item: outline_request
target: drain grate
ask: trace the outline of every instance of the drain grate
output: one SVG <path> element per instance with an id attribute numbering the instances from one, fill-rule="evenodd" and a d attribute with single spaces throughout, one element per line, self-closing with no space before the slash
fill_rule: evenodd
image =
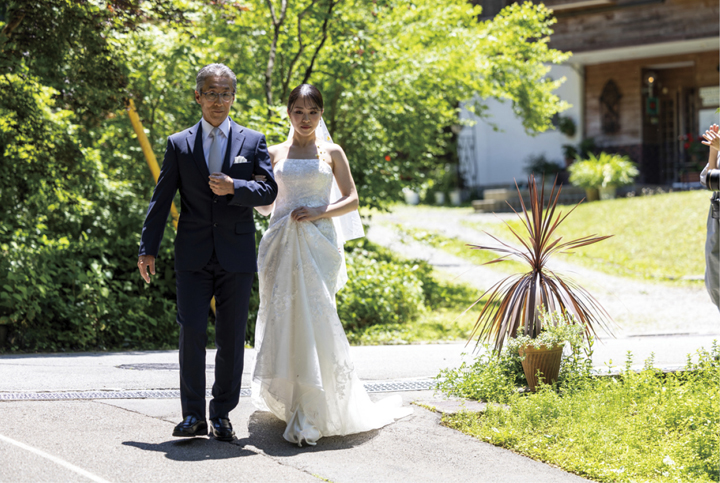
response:
<path id="1" fill-rule="evenodd" d="M 372 393 L 407 391 L 428 390 L 436 383 L 433 381 L 388 381 L 390 382 L 374 383 L 365 383 L 364 385 L 367 392 Z"/>
<path id="2" fill-rule="evenodd" d="M 180 398 L 180 390 L 129 390 L 127 391 L 88 391 L 66 392 L 36 392 L 14 393 L 0 393 L 0 400 L 80 400 L 103 399 L 165 399 Z M 250 397 L 250 389 L 241 389 L 241 397 Z M 206 393 L 206 397 L 212 397 L 210 389 Z"/>
<path id="3" fill-rule="evenodd" d="M 128 390 L 126 391 L 91 391 L 57 392 L 32 392 L 0 393 L 0 401 L 34 401 L 112 399 L 171 399 L 180 397 L 180 390 Z M 432 381 L 388 381 L 390 382 L 372 383 L 363 384 L 369 393 L 427 390 L 435 383 Z M 240 397 L 249 397 L 251 393 L 250 388 L 242 388 Z M 212 397 L 210 389 L 205 393 L 208 398 Z"/>
<path id="4" fill-rule="evenodd" d="M 179 371 L 179 363 L 140 363 L 138 364 L 124 364 L 116 366 L 117 368 L 122 369 L 145 371 L 150 370 L 158 370 Z M 206 364 L 205 368 L 207 372 L 208 371 L 214 370 L 215 366 L 212 364 Z"/>

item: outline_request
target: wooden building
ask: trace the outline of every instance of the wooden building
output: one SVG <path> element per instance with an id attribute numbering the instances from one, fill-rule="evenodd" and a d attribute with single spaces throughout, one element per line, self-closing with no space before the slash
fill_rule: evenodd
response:
<path id="1" fill-rule="evenodd" d="M 706 159 L 707 151 L 698 141 L 698 136 L 713 122 L 718 122 L 716 111 L 720 104 L 720 2 L 716 0 L 544 0 L 545 5 L 552 10 L 557 19 L 550 41 L 550 47 L 574 53 L 567 64 L 578 74 L 568 82 L 579 82 L 580 98 L 570 101 L 579 102 L 576 122 L 583 138 L 593 138 L 599 150 L 628 154 L 641 168 L 640 184 L 664 185 L 694 180 Z M 483 18 L 493 18 L 511 0 L 477 0 L 483 8 Z"/>

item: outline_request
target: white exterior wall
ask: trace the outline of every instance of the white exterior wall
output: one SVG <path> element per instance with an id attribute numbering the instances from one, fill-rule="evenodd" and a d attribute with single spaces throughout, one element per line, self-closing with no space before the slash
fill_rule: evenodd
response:
<path id="1" fill-rule="evenodd" d="M 481 186 L 514 185 L 514 178 L 523 183 L 528 179 L 524 169 L 530 156 L 544 154 L 548 161 L 552 161 L 564 166 L 564 159 L 561 147 L 564 143 L 576 145 L 582 140 L 583 126 L 582 105 L 583 85 L 581 72 L 569 65 L 554 65 L 548 75 L 555 80 L 564 76 L 567 80 L 554 92 L 563 100 L 571 104 L 571 107 L 560 114 L 574 119 L 576 126 L 575 137 L 570 138 L 555 130 L 549 130 L 533 137 L 525 133 L 521 120 L 514 115 L 510 101 L 501 102 L 494 99 L 487 99 L 489 119 L 500 129 L 496 132 L 488 122 L 478 118 L 463 108 L 461 118 L 477 120 L 474 126 L 465 126 L 459 136 L 460 169 L 467 186 Z"/>

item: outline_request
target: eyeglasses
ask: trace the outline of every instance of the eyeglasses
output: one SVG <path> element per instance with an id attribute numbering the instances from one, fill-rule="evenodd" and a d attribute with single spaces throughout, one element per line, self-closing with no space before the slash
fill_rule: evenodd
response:
<path id="1" fill-rule="evenodd" d="M 235 93 L 224 93 L 220 94 L 213 92 L 205 92 L 201 93 L 208 101 L 212 103 L 216 102 L 219 98 L 225 103 L 231 102 L 233 100 Z"/>

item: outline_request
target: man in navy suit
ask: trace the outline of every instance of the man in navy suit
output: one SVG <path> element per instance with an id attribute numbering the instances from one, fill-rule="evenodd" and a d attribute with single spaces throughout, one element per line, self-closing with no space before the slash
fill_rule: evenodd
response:
<path id="1" fill-rule="evenodd" d="M 174 195 L 180 189 L 181 209 L 175 244 L 175 262 L 177 297 L 177 321 L 180 326 L 179 350 L 180 368 L 180 386 L 183 421 L 174 428 L 173 436 L 190 437 L 208 434 L 205 397 L 205 350 L 207 342 L 207 322 L 211 298 L 216 299 L 216 341 L 215 378 L 210 405 L 210 431 L 218 440 L 231 441 L 235 437 L 228 415 L 237 405 L 240 393 L 246 325 L 252 282 L 257 269 L 255 247 L 253 207 L 272 204 L 278 191 L 264 135 L 241 126 L 228 117 L 236 93 L 236 75 L 224 64 L 211 64 L 202 68 L 197 75 L 195 97 L 202 110 L 202 119 L 195 126 L 169 137 L 161 172 L 144 222 L 139 252 L 138 266 L 143 279 L 149 283 L 151 274 L 155 275 L 155 262 Z M 254 181 L 254 175 L 264 176 L 263 181 Z"/>

